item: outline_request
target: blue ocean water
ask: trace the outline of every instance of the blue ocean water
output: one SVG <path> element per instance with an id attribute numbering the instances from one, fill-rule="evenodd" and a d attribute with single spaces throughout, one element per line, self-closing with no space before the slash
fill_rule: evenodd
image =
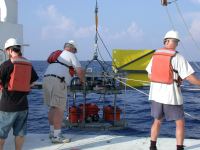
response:
<path id="1" fill-rule="evenodd" d="M 148 97 L 142 94 L 135 90 L 127 90 L 126 93 L 122 92 L 122 94 L 117 95 L 117 104 L 121 109 L 125 110 L 125 118 L 128 124 L 128 129 L 118 132 L 127 132 L 136 136 L 144 136 L 148 137 L 150 133 L 150 128 L 153 120 L 150 114 L 150 104 L 148 100 Z M 186 116 L 186 138 L 193 138 L 200 139 L 200 96 L 199 91 L 190 91 L 189 88 L 198 88 L 191 85 L 184 81 L 183 95 L 184 99 L 184 108 L 185 112 L 193 116 L 197 117 L 197 120 L 190 117 Z M 41 89 L 33 89 L 29 96 L 29 106 L 28 129 L 28 133 L 48 133 L 49 130 L 47 116 L 47 107 L 43 105 L 43 93 Z M 97 104 L 100 108 L 104 105 L 112 104 L 113 100 L 113 95 L 106 95 L 104 101 L 102 101 L 102 95 L 92 93 L 87 95 L 87 102 L 93 102 Z M 175 137 L 175 122 L 168 122 L 164 121 L 161 128 L 160 136 L 167 137 Z M 42 81 L 43 75 L 48 64 L 44 61 L 32 61 L 33 65 L 39 76 L 39 81 Z M 77 103 L 83 103 L 83 97 L 80 93 L 77 96 Z M 144 91 L 142 92 L 148 93 L 149 87 L 141 88 L 139 90 Z M 92 66 L 92 63 L 90 67 L 96 67 L 97 72 L 102 67 L 96 66 Z M 82 65 L 85 66 L 88 62 L 82 62 Z M 72 100 L 72 97 L 69 96 L 69 100 Z M 196 73 L 199 75 L 199 72 Z M 102 113 L 102 110 L 99 112 Z M 111 64 L 110 62 L 107 63 Z"/>

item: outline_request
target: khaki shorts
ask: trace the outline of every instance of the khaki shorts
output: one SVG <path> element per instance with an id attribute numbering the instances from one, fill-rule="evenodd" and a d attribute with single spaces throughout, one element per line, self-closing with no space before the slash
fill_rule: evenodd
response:
<path id="1" fill-rule="evenodd" d="M 57 107 L 64 110 L 66 109 L 67 92 L 67 86 L 65 82 L 61 82 L 61 80 L 55 77 L 49 76 L 48 77 L 44 77 L 43 82 L 44 99 L 44 102 L 47 106 L 52 107 Z"/>

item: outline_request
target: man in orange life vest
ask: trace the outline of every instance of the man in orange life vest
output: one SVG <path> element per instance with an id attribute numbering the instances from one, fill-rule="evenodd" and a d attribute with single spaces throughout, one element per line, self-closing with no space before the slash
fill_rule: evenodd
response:
<path id="1" fill-rule="evenodd" d="M 69 72 L 69 66 L 73 66 L 81 82 L 85 81 L 84 80 L 84 72 L 79 61 L 78 60 L 75 54 L 77 51 L 77 47 L 74 41 L 70 40 L 70 41 L 64 44 L 64 49 L 57 59 L 57 61 L 49 64 L 47 69 L 44 75 L 43 87 L 44 91 L 44 103 L 48 106 L 49 106 L 48 118 L 50 126 L 50 130 L 49 137 L 51 139 L 52 143 L 65 143 L 70 142 L 70 139 L 64 137 L 61 133 L 61 127 L 65 109 L 66 109 L 67 87 L 67 85 L 69 85 L 71 80 L 71 76 Z"/>
<path id="2" fill-rule="evenodd" d="M 184 148 L 183 144 L 184 140 L 184 126 L 185 124 L 184 119 L 183 100 L 181 92 L 180 85 L 181 80 L 186 80 L 195 85 L 200 85 L 200 81 L 194 74 L 194 70 L 185 58 L 176 51 L 176 47 L 178 46 L 179 38 L 178 32 L 172 30 L 167 32 L 164 38 L 164 48 L 156 50 L 151 60 L 146 69 L 148 73 L 151 82 L 149 94 L 149 100 L 151 100 L 151 116 L 155 118 L 151 128 L 151 141 L 150 150 L 157 150 L 156 143 L 159 133 L 161 124 L 164 117 L 168 121 L 175 121 L 176 125 L 176 132 L 177 150 L 183 150 Z"/>
<path id="3" fill-rule="evenodd" d="M 4 48 L 10 59 L 1 64 L 0 69 L 0 77 L 1 83 L 3 87 L 2 92 L 2 96 L 0 102 L 0 150 L 3 150 L 3 146 L 11 128 L 13 129 L 13 134 L 15 137 L 15 150 L 21 150 L 24 142 L 24 137 L 26 134 L 26 127 L 28 112 L 28 103 L 27 96 L 30 90 L 31 84 L 38 79 L 38 77 L 30 62 L 22 56 L 21 50 L 21 46 L 16 39 L 11 38 L 6 41 Z"/>

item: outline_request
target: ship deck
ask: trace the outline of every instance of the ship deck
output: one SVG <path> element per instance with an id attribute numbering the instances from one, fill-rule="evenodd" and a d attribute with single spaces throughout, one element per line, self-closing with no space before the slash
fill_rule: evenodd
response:
<path id="1" fill-rule="evenodd" d="M 23 150 L 123 150 L 148 150 L 149 148 L 150 138 L 148 137 L 137 137 L 131 134 L 110 134 L 109 131 L 75 131 L 64 134 L 66 137 L 71 138 L 71 142 L 70 143 L 58 144 L 52 144 L 49 138 L 48 139 L 48 134 L 27 134 L 24 146 L 23 145 Z M 158 140 L 157 147 L 160 150 L 176 150 L 176 139 L 174 138 L 164 138 L 160 137 Z M 196 139 L 185 139 L 185 149 L 188 150 L 199 150 L 200 148 L 200 140 Z M 10 135 L 6 142 L 5 147 L 6 150 L 10 150 L 14 149 L 14 140 L 13 136 Z"/>

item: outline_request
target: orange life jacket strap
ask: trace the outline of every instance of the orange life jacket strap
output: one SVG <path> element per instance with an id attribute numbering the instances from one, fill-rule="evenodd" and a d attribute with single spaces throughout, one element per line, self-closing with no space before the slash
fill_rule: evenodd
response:
<path id="1" fill-rule="evenodd" d="M 72 78 L 75 74 L 75 68 L 74 70 L 73 66 L 70 66 L 64 63 L 59 61 L 58 58 L 61 54 L 63 51 L 61 50 L 57 50 L 53 52 L 49 55 L 49 56 L 47 60 L 47 62 L 51 64 L 54 63 L 58 63 L 68 68 L 69 69 L 69 73 Z"/>

